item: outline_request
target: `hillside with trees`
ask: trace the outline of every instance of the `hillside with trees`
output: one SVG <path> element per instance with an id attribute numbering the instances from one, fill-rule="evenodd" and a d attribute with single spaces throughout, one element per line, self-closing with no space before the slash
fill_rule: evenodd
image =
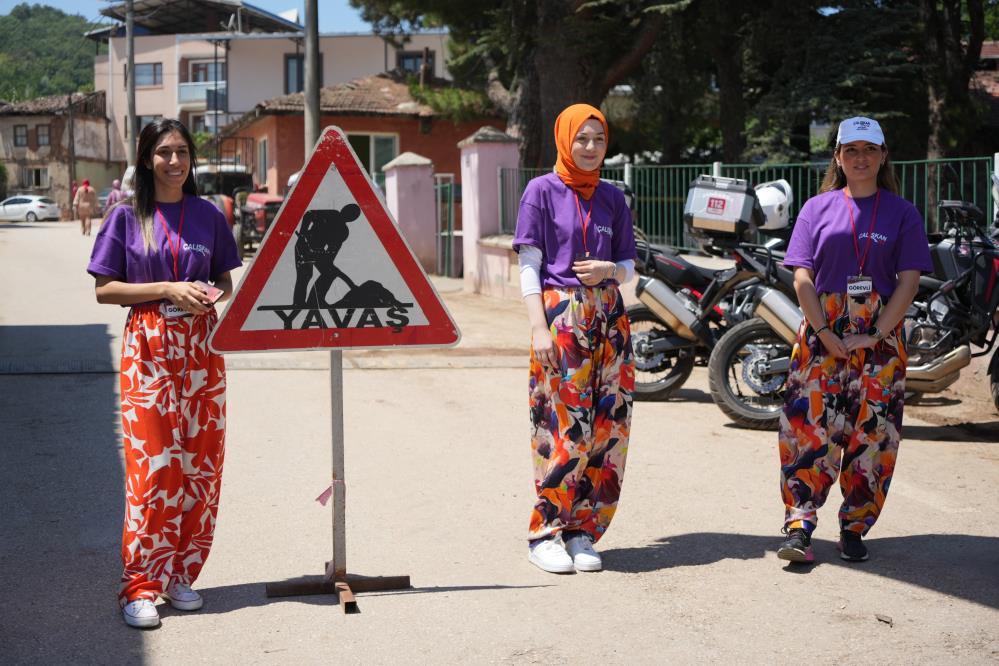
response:
<path id="1" fill-rule="evenodd" d="M 14 7 L 9 14 L 0 16 L 0 99 L 9 102 L 26 100 L 41 96 L 91 91 L 93 87 L 93 72 L 96 43 L 83 37 L 84 33 L 102 25 L 88 22 L 83 16 L 67 14 L 58 9 L 42 5 L 22 3 Z"/>

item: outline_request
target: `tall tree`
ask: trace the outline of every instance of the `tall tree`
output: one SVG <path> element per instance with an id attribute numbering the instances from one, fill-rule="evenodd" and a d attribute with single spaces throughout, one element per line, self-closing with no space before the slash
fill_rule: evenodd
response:
<path id="1" fill-rule="evenodd" d="M 979 60 L 985 32 L 984 0 L 921 0 L 921 10 L 926 42 L 924 65 L 926 75 L 929 128 L 926 153 L 929 159 L 957 154 L 966 149 L 973 134 L 980 124 L 969 90 L 969 84 Z"/>
<path id="2" fill-rule="evenodd" d="M 587 102 L 599 107 L 609 90 L 639 68 L 643 57 L 650 51 L 669 14 L 689 4 L 690 0 L 500 0 L 489 6 L 474 5 L 458 0 L 350 0 L 377 31 L 395 36 L 428 25 L 447 26 L 460 54 L 457 70 L 471 71 L 485 79 L 491 100 L 508 115 L 508 131 L 521 139 L 521 159 L 524 166 L 550 165 L 556 154 L 550 126 L 561 109 L 574 102 Z"/>

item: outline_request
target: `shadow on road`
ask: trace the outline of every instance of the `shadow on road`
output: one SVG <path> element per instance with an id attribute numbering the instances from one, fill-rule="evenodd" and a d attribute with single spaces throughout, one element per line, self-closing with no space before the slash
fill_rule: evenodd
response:
<path id="1" fill-rule="evenodd" d="M 114 371 L 116 359 L 110 358 L 109 346 L 111 339 L 104 324 L 89 324 L 85 325 L 40 325 L 0 326 L 0 375 L 21 374 L 54 374 L 99 373 Z"/>
<path id="2" fill-rule="evenodd" d="M 900 537 L 873 538 L 867 541 L 872 559 L 861 563 L 849 563 L 840 559 L 834 541 L 812 539 L 817 561 L 814 566 L 841 566 L 900 581 L 999 609 L 999 538 L 956 534 L 925 534 Z M 705 565 L 726 559 L 744 559 L 763 558 L 779 546 L 782 537 L 719 533 L 688 533 L 660 539 L 646 547 L 613 549 L 602 552 L 605 570 L 636 573 L 681 567 Z M 794 572 L 810 570 L 802 567 Z"/>
<path id="3" fill-rule="evenodd" d="M 999 444 L 999 421 L 994 420 L 986 422 L 970 422 L 946 425 L 932 425 L 904 424 L 903 429 L 903 436 L 908 439 L 927 441 L 934 441 L 951 442 L 958 444 L 971 442 L 980 443 Z"/>
<path id="4" fill-rule="evenodd" d="M 268 598 L 265 593 L 265 582 L 258 582 L 198 589 L 206 599 L 205 605 L 198 614 L 221 614 L 245 608 L 260 607 L 274 603 L 293 602 L 325 606 L 338 605 L 338 600 L 335 594 L 304 595 Z M 525 589 L 543 587 L 551 587 L 549 585 L 468 585 L 466 586 L 412 587 L 407 589 L 361 593 L 357 595 L 358 604 L 363 605 L 364 597 L 416 594 Z M 178 613 L 168 608 L 161 607 L 161 614 Z"/>
<path id="5" fill-rule="evenodd" d="M 4 663 L 143 663 L 143 635 L 124 626 L 117 609 L 116 592 L 121 569 L 120 544 L 124 504 L 118 414 L 117 373 L 44 374 L 0 374 L 0 449 L 5 464 L 0 465 L 0 482 L 2 526 L 0 541 L 0 567 L 4 573 L 3 602 L 0 606 L 0 640 Z M 105 326 L 25 326 L 0 328 L 4 358 L 34 354 L 41 347 L 80 349 L 81 341 L 110 368 L 108 333 Z"/>

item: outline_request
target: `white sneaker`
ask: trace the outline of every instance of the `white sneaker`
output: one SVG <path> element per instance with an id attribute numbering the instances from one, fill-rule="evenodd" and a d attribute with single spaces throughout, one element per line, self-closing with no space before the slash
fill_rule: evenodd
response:
<path id="1" fill-rule="evenodd" d="M 566 542 L 565 546 L 567 553 L 572 559 L 573 565 L 577 571 L 593 572 L 602 570 L 602 561 L 600 556 L 595 550 L 589 537 L 581 534 L 571 538 Z"/>
<path id="2" fill-rule="evenodd" d="M 547 539 L 537 542 L 530 547 L 529 561 L 543 570 L 552 573 L 569 573 L 574 572 L 573 561 L 563 546 L 554 539 Z"/>
<path id="3" fill-rule="evenodd" d="M 126 624 L 132 627 L 141 628 L 151 628 L 159 626 L 160 622 L 160 618 L 153 601 L 149 599 L 138 599 L 126 604 L 122 609 L 122 615 Z"/>
<path id="4" fill-rule="evenodd" d="M 192 590 L 189 585 L 177 582 L 172 582 L 162 596 L 168 600 L 173 608 L 184 611 L 193 611 L 202 608 L 203 604 L 203 600 L 200 594 Z"/>

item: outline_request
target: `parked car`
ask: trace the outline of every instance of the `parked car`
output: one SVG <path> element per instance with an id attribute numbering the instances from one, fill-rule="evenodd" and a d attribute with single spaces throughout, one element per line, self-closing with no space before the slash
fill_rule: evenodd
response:
<path id="1" fill-rule="evenodd" d="M 58 205 L 55 201 L 48 197 L 37 195 L 15 195 L 0 202 L 0 219 L 33 222 L 37 220 L 60 220 L 60 210 Z"/>
<path id="2" fill-rule="evenodd" d="M 101 211 L 105 211 L 107 206 L 107 199 L 112 189 L 110 186 L 102 189 L 98 192 L 98 209 Z"/>

